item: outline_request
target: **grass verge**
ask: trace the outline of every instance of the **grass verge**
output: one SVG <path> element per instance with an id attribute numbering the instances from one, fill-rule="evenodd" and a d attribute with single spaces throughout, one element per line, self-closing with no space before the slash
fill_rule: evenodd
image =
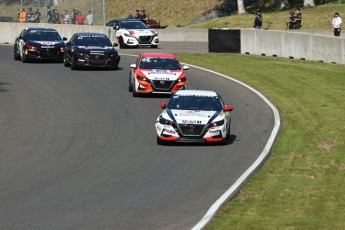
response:
<path id="1" fill-rule="evenodd" d="M 273 147 L 271 156 L 260 171 L 248 181 L 237 197 L 223 207 L 206 229 L 345 229 L 345 215 L 343 211 L 345 204 L 345 153 L 345 66 L 315 62 L 233 54 L 179 54 L 180 61 L 211 69 L 233 77 L 259 90 L 274 102 L 281 113 L 282 119 L 282 129 Z"/>

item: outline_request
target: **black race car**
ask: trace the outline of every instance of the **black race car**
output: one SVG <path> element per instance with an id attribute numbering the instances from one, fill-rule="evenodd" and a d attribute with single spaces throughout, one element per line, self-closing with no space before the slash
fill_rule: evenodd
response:
<path id="1" fill-rule="evenodd" d="M 64 42 L 68 38 L 61 38 L 59 34 L 55 29 L 49 28 L 25 28 L 15 40 L 14 49 L 14 60 L 22 60 L 22 62 L 27 62 L 33 60 L 53 60 L 63 62 L 65 44 Z"/>
<path id="2" fill-rule="evenodd" d="M 115 48 L 118 44 L 115 43 L 112 45 L 109 39 L 105 34 L 101 33 L 77 33 L 72 36 L 70 41 L 66 45 L 65 50 L 64 63 L 65 67 L 69 67 L 73 70 L 77 69 L 81 67 L 103 67 L 113 69 L 117 69 L 120 60 L 120 56 Z"/>

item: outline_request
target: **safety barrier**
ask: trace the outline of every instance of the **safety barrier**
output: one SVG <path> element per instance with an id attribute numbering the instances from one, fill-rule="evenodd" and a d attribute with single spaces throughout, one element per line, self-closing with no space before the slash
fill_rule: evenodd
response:
<path id="1" fill-rule="evenodd" d="M 299 31 L 280 31 L 268 30 L 240 29 L 240 52 L 243 54 L 264 55 L 269 56 L 320 61 L 332 63 L 345 64 L 345 37 L 333 37 L 329 31 L 330 35 L 319 35 L 320 32 L 303 30 Z M 116 42 L 113 29 L 102 26 L 72 25 L 59 24 L 33 23 L 12 23 L 2 22 L 0 25 L 0 44 L 7 43 L 14 43 L 15 37 L 17 37 L 24 28 L 29 27 L 44 27 L 55 28 L 60 34 L 60 35 L 69 39 L 75 32 L 98 32 L 107 34 L 112 42 Z M 159 36 L 161 42 L 207 42 L 211 43 L 214 41 L 208 39 L 208 29 L 193 29 L 169 28 L 165 29 L 157 29 Z"/>

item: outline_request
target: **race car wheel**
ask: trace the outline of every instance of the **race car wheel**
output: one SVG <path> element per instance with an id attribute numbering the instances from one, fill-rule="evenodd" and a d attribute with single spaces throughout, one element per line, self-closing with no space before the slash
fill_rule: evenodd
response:
<path id="1" fill-rule="evenodd" d="M 129 83 L 128 88 L 129 92 L 133 92 L 133 86 L 131 82 L 131 78 L 129 76 Z"/>
<path id="2" fill-rule="evenodd" d="M 23 63 L 27 63 L 28 61 L 28 59 L 25 54 L 25 50 L 23 50 L 22 57 L 22 61 Z"/>
<path id="3" fill-rule="evenodd" d="M 157 144 L 159 145 L 163 145 L 166 143 L 163 141 L 157 136 Z"/>
<path id="4" fill-rule="evenodd" d="M 68 61 L 66 57 L 64 59 L 64 66 L 66 67 L 70 67 L 70 63 Z"/>
<path id="5" fill-rule="evenodd" d="M 78 68 L 75 62 L 75 58 L 74 57 L 70 58 L 72 59 L 71 63 L 72 61 L 71 66 L 71 70 L 77 70 Z"/>
<path id="6" fill-rule="evenodd" d="M 151 48 L 157 48 L 159 46 L 157 45 L 151 45 Z"/>
<path id="7" fill-rule="evenodd" d="M 132 94 L 133 97 L 138 97 L 138 94 L 135 88 L 136 87 L 133 87 Z"/>
<path id="8" fill-rule="evenodd" d="M 18 52 L 16 48 L 14 48 L 14 60 L 20 60 L 20 55 L 18 55 Z"/>
<path id="9" fill-rule="evenodd" d="M 120 37 L 119 42 L 120 48 L 126 48 L 126 43 L 125 45 L 124 41 L 122 37 Z"/>

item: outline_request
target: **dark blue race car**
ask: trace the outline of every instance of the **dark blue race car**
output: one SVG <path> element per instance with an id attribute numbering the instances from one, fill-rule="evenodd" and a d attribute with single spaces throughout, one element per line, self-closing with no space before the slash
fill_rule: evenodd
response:
<path id="1" fill-rule="evenodd" d="M 111 44 L 110 40 L 105 34 L 101 33 L 91 33 L 78 33 L 74 34 L 68 43 L 66 43 L 65 51 L 64 62 L 65 67 L 69 67 L 73 70 L 83 67 L 100 67 L 114 69 L 118 69 L 120 58 L 116 49 L 114 48 L 119 44 Z"/>
<path id="2" fill-rule="evenodd" d="M 65 45 L 64 41 L 68 38 L 61 38 L 59 34 L 55 29 L 49 28 L 25 28 L 15 40 L 14 49 L 14 60 L 22 60 L 22 62 L 26 62 L 34 60 L 52 60 L 56 61 L 63 62 Z"/>

